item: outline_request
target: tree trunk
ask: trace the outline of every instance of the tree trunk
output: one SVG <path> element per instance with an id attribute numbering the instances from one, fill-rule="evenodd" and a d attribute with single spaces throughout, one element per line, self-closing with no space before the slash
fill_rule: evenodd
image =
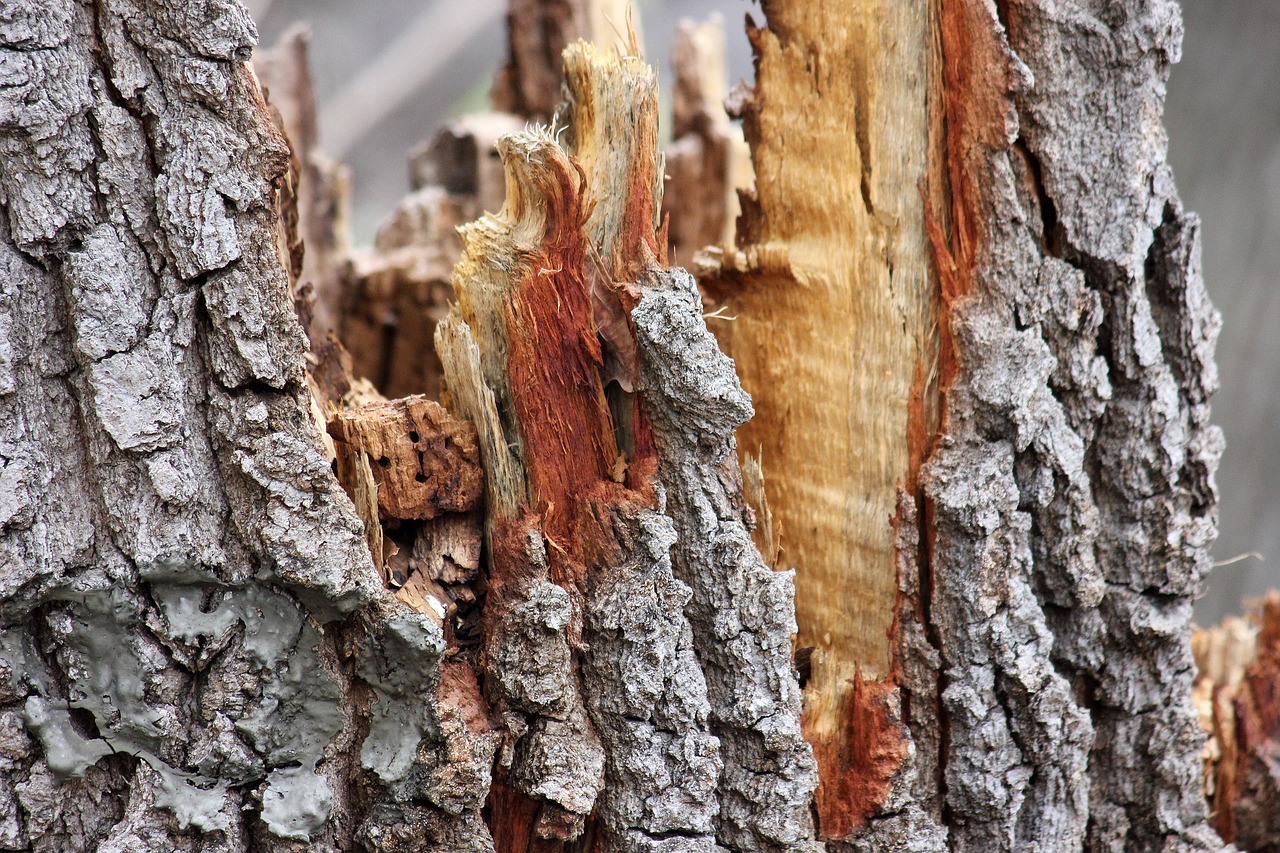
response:
<path id="1" fill-rule="evenodd" d="M 671 193 L 663 199 L 656 75 L 637 58 L 634 34 L 617 54 L 571 44 L 563 53 L 565 128 L 506 135 L 501 153 L 506 203 L 452 237 L 452 226 L 494 206 L 493 130 L 515 119 L 467 123 L 423 152 L 420 184 L 368 256 L 347 249 L 340 224 L 341 174 L 314 151 L 314 113 L 297 43 L 261 71 L 291 152 L 246 61 L 257 39 L 235 0 L 8 0 L 1 34 L 9 81 L 0 125 L 0 849 L 39 850 L 1213 850 L 1191 702 L 1190 605 L 1208 566 L 1221 435 L 1207 422 L 1216 319 L 1198 273 L 1198 222 L 1181 209 L 1164 159 L 1163 94 L 1180 39 L 1177 7 L 1149 1 L 1088 10 L 1054 2 L 764 3 L 767 27 L 751 27 L 758 81 L 738 97 L 757 188 L 744 196 L 736 245 L 715 247 L 691 260 L 704 289 L 668 261 L 668 237 L 684 261 L 733 218 L 734 138 L 685 58 Z M 545 117 L 559 88 L 557 57 L 574 34 L 601 28 L 589 2 L 512 3 L 512 54 L 495 96 L 507 109 Z"/>

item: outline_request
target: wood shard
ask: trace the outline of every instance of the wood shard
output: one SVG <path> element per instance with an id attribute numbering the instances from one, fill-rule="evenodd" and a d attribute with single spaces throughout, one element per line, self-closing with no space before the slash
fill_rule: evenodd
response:
<path id="1" fill-rule="evenodd" d="M 1191 638 L 1199 673 L 1193 696 L 1202 726 L 1209 735 L 1204 748 L 1205 792 L 1212 805 L 1212 823 L 1224 840 L 1246 850 L 1271 850 L 1280 845 L 1280 592 L 1271 592 L 1248 619 L 1229 618 L 1218 628 L 1196 631 Z"/>
<path id="2" fill-rule="evenodd" d="M 673 263 L 688 266 L 696 252 L 710 246 L 717 246 L 732 242 L 735 222 L 741 212 L 738 191 L 751 191 L 754 184 L 749 150 L 740 125 L 731 122 L 724 106 L 727 89 L 723 24 L 718 18 L 697 25 L 682 20 L 671 52 L 674 69 L 672 141 L 665 151 L 668 182 L 663 198 Z"/>
<path id="3" fill-rule="evenodd" d="M 476 514 L 448 514 L 423 524 L 419 530 L 412 551 L 413 569 L 422 571 L 433 580 L 448 584 L 466 583 L 472 581 L 479 571 L 483 538 L 481 520 Z"/>
<path id="4" fill-rule="evenodd" d="M 379 520 L 377 496 L 377 485 L 367 456 L 348 443 L 335 443 L 336 455 L 335 463 L 337 477 L 353 504 L 365 528 L 365 535 L 373 563 L 386 580 L 384 568 L 384 532 Z"/>
<path id="5" fill-rule="evenodd" d="M 328 433 L 338 442 L 344 443 L 365 454 L 378 489 L 377 502 L 381 516 L 399 519 L 431 519 L 444 512 L 466 512 L 478 506 L 483 488 L 483 479 L 475 430 L 470 424 L 451 415 L 439 404 L 422 396 L 417 396 L 370 404 L 334 413 L 328 424 Z"/>
<path id="6" fill-rule="evenodd" d="M 441 586 L 428 578 L 423 573 L 419 572 L 412 575 L 407 582 L 396 591 L 396 598 L 416 611 L 430 616 L 439 624 L 443 624 L 447 612 L 450 599 Z"/>

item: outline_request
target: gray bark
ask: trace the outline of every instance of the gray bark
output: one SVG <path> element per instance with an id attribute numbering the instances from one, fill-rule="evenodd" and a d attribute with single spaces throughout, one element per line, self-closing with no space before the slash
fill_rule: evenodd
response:
<path id="1" fill-rule="evenodd" d="M 1199 276 L 1199 221 L 1181 208 L 1165 158 L 1166 138 L 1160 120 L 1169 65 L 1177 59 L 1181 32 L 1177 7 L 1169 1 L 1085 8 L 1044 1 L 1010 3 L 1007 11 L 1009 103 L 999 144 L 971 155 L 986 243 L 976 265 L 973 292 L 955 304 L 951 320 L 961 369 L 948 397 L 946 434 L 924 477 L 935 525 L 930 616 L 943 664 L 942 714 L 947 723 L 944 779 L 953 850 L 1202 850 L 1222 847 L 1206 823 L 1198 755 L 1202 738 L 1189 699 L 1194 670 L 1188 641 L 1191 606 L 1206 572 L 1217 519 L 1214 477 L 1222 436 L 1208 421 L 1207 397 L 1217 383 L 1211 356 L 1219 324 Z M 994 8 L 974 15 L 1003 42 Z"/>
<path id="2" fill-rule="evenodd" d="M 438 617 L 409 608 L 385 588 L 358 515 L 332 472 L 305 379 L 303 337 L 277 246 L 275 192 L 289 157 L 245 62 L 257 35 L 235 0 L 4 0 L 0 45 L 8 85 L 0 93 L 0 754 L 0 848 L 26 851 L 492 850 L 494 771 L 536 807 L 535 843 L 566 850 L 598 836 L 605 850 L 818 850 L 810 803 L 817 775 L 799 727 L 800 694 L 790 659 L 791 577 L 769 570 L 752 544 L 731 432 L 752 412 L 683 272 L 651 269 L 629 317 L 639 394 L 655 430 L 657 506 L 610 505 L 617 555 L 571 592 L 553 581 L 542 535 L 528 537 L 520 583 L 486 611 L 483 653 L 458 652 Z M 1177 202 L 1159 119 L 1167 70 L 1179 50 L 1176 7 L 1163 2 L 1070 13 L 1047 1 L 1010 3 L 1009 66 L 1017 83 L 1001 146 L 979 152 L 985 243 L 972 291 L 953 306 L 951 321 L 961 368 L 947 398 L 946 432 L 925 471 L 927 549 L 917 540 L 915 507 L 905 495 L 899 521 L 900 590 L 928 616 L 898 637 L 913 745 L 898 793 L 852 846 L 870 850 L 1210 850 L 1222 846 L 1203 821 L 1187 627 L 1215 529 L 1213 473 L 1222 439 L 1207 421 L 1216 320 L 1198 273 L 1198 223 Z M 453 403 L 476 424 L 490 492 L 489 518 L 521 519 L 524 483 L 510 391 L 494 376 L 506 354 L 459 322 L 440 332 Z M 1002 40 L 994 10 L 974 4 L 978 19 Z"/>
<path id="3" fill-rule="evenodd" d="M 458 778 L 414 778 L 414 794 L 433 790 L 424 825 L 450 811 L 447 832 L 479 839 L 486 760 L 469 788 L 462 737 L 443 761 L 427 750 L 451 730 L 420 697 L 436 692 L 440 626 L 394 605 L 374 571 L 357 516 L 329 470 L 303 382 L 301 334 L 275 242 L 274 182 L 284 171 L 288 149 L 271 125 L 246 62 L 255 39 L 254 26 L 236 3 L 7 2 L 0 184 L 5 207 L 0 244 L 0 433 L 2 540 L 4 770 L 0 775 L 0 817 L 6 848 L 42 850 L 142 850 L 350 849 L 364 813 L 377 814 L 404 779 L 456 767 Z M 387 785 L 371 798 L 358 785 L 370 773 Z"/>

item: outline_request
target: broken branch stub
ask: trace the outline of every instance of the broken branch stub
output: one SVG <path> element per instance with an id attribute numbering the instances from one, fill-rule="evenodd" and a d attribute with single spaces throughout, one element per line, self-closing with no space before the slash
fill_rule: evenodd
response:
<path id="1" fill-rule="evenodd" d="M 494 843 L 500 851 L 563 843 L 591 830 L 611 849 L 657 849 L 677 835 L 696 849 L 805 849 L 814 835 L 808 806 L 816 780 L 810 751 L 799 735 L 799 693 L 790 662 L 792 576 L 769 571 L 749 540 L 731 432 L 752 413 L 749 401 L 703 323 L 699 298 L 688 274 L 660 266 L 665 251 L 656 227 L 661 170 L 657 150 L 655 75 L 642 62 L 578 43 L 565 50 L 571 159 L 547 130 L 505 136 L 499 146 L 508 176 L 505 207 L 463 228 L 464 254 L 453 275 L 458 301 L 436 336 L 449 393 L 459 412 L 476 424 L 487 485 L 487 593 L 483 660 L 485 694 L 506 728 L 491 800 Z"/>

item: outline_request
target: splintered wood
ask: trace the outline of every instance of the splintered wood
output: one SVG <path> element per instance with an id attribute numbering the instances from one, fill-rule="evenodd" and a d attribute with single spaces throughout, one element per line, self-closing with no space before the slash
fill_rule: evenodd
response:
<path id="1" fill-rule="evenodd" d="M 290 259 L 290 272 L 300 318 L 314 348 L 322 344 L 330 331 L 338 329 L 345 279 L 344 265 L 351 250 L 347 216 L 351 190 L 349 173 L 344 166 L 328 159 L 318 147 L 317 111 L 308 58 L 310 35 L 304 26 L 293 26 L 273 48 L 254 51 L 254 69 L 263 86 L 274 121 L 289 140 L 292 157 L 289 178 L 282 189 L 281 210 L 281 256 Z"/>
<path id="2" fill-rule="evenodd" d="M 728 91 L 726 79 L 724 30 L 719 18 L 696 25 L 682 21 L 672 49 L 672 64 L 674 68 L 672 141 L 666 148 L 666 171 L 669 179 L 664 198 L 664 212 L 668 217 L 668 232 L 673 262 L 688 267 L 699 249 L 731 243 L 736 220 L 741 211 L 737 191 L 752 189 L 750 153 L 739 124 L 731 123 L 724 104 Z"/>
<path id="3" fill-rule="evenodd" d="M 1218 628 L 1196 631 L 1191 641 L 1199 672 L 1193 697 L 1202 726 L 1209 736 L 1204 748 L 1205 793 L 1212 806 L 1211 821 L 1224 840 L 1246 850 L 1271 850 L 1280 845 L 1280 593 L 1272 592 L 1265 600 L 1256 603 L 1254 612 L 1246 619 L 1229 617 Z"/>
<path id="4" fill-rule="evenodd" d="M 884 804 L 905 749 L 894 748 L 893 706 L 876 685 L 893 679 L 898 583 L 893 526 L 898 486 L 917 494 L 917 475 L 935 419 L 936 287 L 926 246 L 922 192 L 930 164 L 930 103 L 935 71 L 927 6 L 882 2 L 857 5 L 765 2 L 769 26 L 749 31 L 758 59 L 755 91 L 740 107 L 755 166 L 756 196 L 747 199 L 738 232 L 739 246 L 701 255 L 698 271 L 714 304 L 735 319 L 712 326 L 756 402 L 757 416 L 738 432 L 742 449 L 761 456 L 770 510 L 781 533 L 781 567 L 796 567 L 797 646 L 810 658 L 803 727 L 819 761 L 821 780 L 817 802 L 824 837 L 846 837 Z"/>
<path id="5" fill-rule="evenodd" d="M 486 477 L 487 584 L 484 618 L 484 694 L 507 728 L 490 798 L 494 844 L 497 851 L 560 850 L 575 839 L 595 837 L 604 849 L 647 849 L 677 835 L 700 849 L 719 842 L 737 849 L 785 849 L 812 841 L 813 758 L 799 734 L 799 697 L 789 659 L 791 575 L 770 571 L 751 544 L 731 432 L 751 414 L 749 402 L 703 321 L 701 300 L 687 272 L 665 268 L 665 242 L 658 230 L 662 172 L 658 151 L 656 75 L 640 59 L 577 43 L 565 50 L 567 153 L 546 128 L 507 136 L 498 145 L 507 173 L 503 210 L 462 228 L 463 255 L 453 274 L 458 303 L 435 334 L 451 401 L 476 426 Z M 680 809 L 653 808 L 659 802 L 681 803 Z"/>

